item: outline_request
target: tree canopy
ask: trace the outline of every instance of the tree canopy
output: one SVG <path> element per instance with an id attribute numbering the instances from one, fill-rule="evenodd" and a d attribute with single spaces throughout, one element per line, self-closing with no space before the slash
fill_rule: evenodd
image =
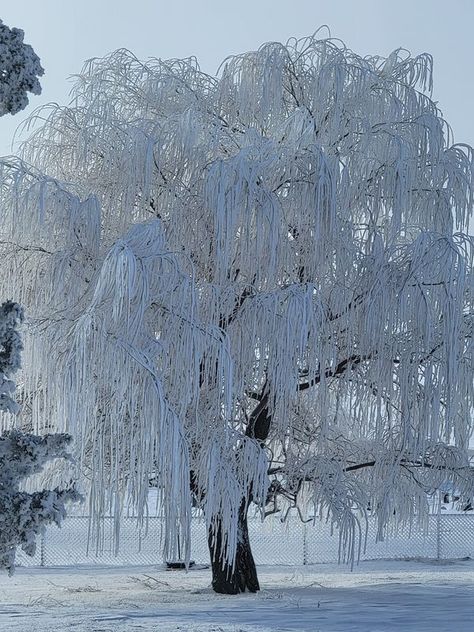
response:
<path id="1" fill-rule="evenodd" d="M 24 145 L 22 161 L 1 163 L 1 295 L 12 295 L 29 309 L 29 334 L 26 343 L 23 422 L 38 431 L 66 430 L 75 436 L 79 468 L 89 487 L 90 508 L 98 515 L 112 509 L 118 516 L 127 500 L 144 513 L 150 479 L 157 480 L 167 524 L 165 549 L 172 554 L 178 530 L 189 553 L 189 520 L 193 503 L 202 506 L 211 527 L 219 517 L 226 536 L 214 540 L 232 566 L 238 542 L 239 512 L 251 499 L 264 512 L 298 506 L 309 515 L 328 515 L 338 525 L 346 552 L 354 555 L 358 530 L 368 508 L 378 518 L 381 537 L 392 518 L 401 521 L 427 515 L 427 495 L 449 478 L 466 499 L 474 490 L 467 458 L 473 400 L 473 239 L 467 233 L 473 206 L 473 149 L 452 143 L 452 134 L 432 96 L 432 57 L 426 54 L 415 57 L 400 49 L 385 58 L 358 56 L 337 40 L 312 38 L 265 44 L 257 51 L 226 58 L 215 78 L 202 73 L 195 59 L 141 62 L 125 49 L 87 63 L 78 78 L 68 107 L 52 105 L 35 115 L 41 124 Z"/>

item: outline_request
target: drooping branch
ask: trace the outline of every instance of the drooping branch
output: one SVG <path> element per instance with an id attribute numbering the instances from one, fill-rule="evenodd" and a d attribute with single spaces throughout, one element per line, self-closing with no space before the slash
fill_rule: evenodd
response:
<path id="1" fill-rule="evenodd" d="M 240 309 L 246 300 L 254 295 L 254 291 L 250 288 L 245 288 L 239 295 L 236 299 L 232 311 L 228 314 L 221 314 L 219 320 L 219 327 L 224 330 L 232 323 L 239 313 Z"/>
<path id="2" fill-rule="evenodd" d="M 268 437 L 271 428 L 272 416 L 269 411 L 269 392 L 266 384 L 260 393 L 248 392 L 247 395 L 253 399 L 257 399 L 259 402 L 250 415 L 246 430 L 246 436 L 265 442 Z M 354 355 L 340 362 L 333 371 L 329 369 L 325 372 L 325 377 L 337 377 L 341 375 L 363 361 L 369 359 L 370 355 L 364 356 Z M 299 392 L 305 390 L 320 383 L 321 379 L 321 375 L 317 374 L 311 381 L 299 384 L 298 388 Z"/>
<path id="3" fill-rule="evenodd" d="M 338 377 L 344 374 L 346 371 L 351 370 L 360 363 L 372 358 L 372 354 L 361 355 L 355 354 L 350 356 L 350 357 L 340 361 L 333 369 L 327 369 L 324 373 L 324 378 Z M 298 384 L 298 390 L 302 391 L 306 390 L 320 383 L 322 378 L 322 373 L 317 373 L 311 380 Z"/>

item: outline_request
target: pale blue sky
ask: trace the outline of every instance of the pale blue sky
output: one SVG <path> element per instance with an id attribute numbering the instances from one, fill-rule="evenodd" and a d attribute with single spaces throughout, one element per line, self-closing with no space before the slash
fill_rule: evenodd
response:
<path id="1" fill-rule="evenodd" d="M 340 38 L 357 53 L 386 55 L 399 46 L 409 49 L 412 53 L 431 52 L 435 60 L 435 97 L 454 131 L 456 141 L 474 145 L 474 99 L 473 62 L 474 0 L 236 0 L 232 2 L 221 0 L 19 0 L 3 4 L 0 17 L 6 24 L 24 29 L 25 41 L 33 45 L 46 71 L 42 81 L 43 93 L 41 97 L 30 97 L 30 107 L 21 115 L 0 117 L 0 154 L 11 153 L 10 146 L 14 130 L 27 114 L 42 103 L 53 101 L 65 104 L 71 84 L 66 78 L 80 71 L 85 59 L 103 55 L 117 48 L 126 47 L 143 59 L 152 56 L 164 58 L 196 55 L 204 71 L 214 73 L 222 59 L 228 55 L 254 49 L 266 41 L 285 41 L 292 36 L 300 37 L 313 33 L 321 24 L 328 24 L 334 37 Z"/>

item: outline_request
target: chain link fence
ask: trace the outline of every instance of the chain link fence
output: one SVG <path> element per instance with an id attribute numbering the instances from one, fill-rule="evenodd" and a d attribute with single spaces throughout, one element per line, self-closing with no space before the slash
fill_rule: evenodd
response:
<path id="1" fill-rule="evenodd" d="M 51 526 L 39 540 L 35 556 L 29 557 L 19 550 L 17 554 L 17 566 L 53 566 L 102 565 L 125 566 L 162 564 L 161 541 L 163 530 L 163 520 L 158 517 L 149 517 L 147 530 L 139 531 L 135 518 L 123 518 L 120 525 L 120 547 L 116 552 L 114 541 L 114 522 L 112 518 L 104 518 L 100 544 L 95 547 L 88 536 L 90 523 L 88 517 L 71 516 L 67 518 L 60 529 Z M 414 527 L 401 529 L 391 535 L 385 541 L 376 543 L 376 523 L 369 520 L 366 549 L 361 551 L 361 559 L 402 559 L 411 558 L 442 559 L 474 557 L 474 515 L 469 514 L 430 515 L 426 529 L 421 530 Z M 336 529 L 332 534 L 330 524 L 318 521 L 309 523 L 293 520 L 283 523 L 276 518 L 269 518 L 262 523 L 259 519 L 249 519 L 249 534 L 256 563 L 270 565 L 297 565 L 338 562 L 339 557 L 339 535 Z M 191 530 L 192 544 L 191 557 L 198 564 L 205 564 L 209 562 L 206 527 L 202 519 L 195 518 L 192 523 Z"/>

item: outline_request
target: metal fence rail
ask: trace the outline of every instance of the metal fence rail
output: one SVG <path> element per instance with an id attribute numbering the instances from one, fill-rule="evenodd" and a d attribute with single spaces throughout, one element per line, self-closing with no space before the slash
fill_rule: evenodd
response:
<path id="1" fill-rule="evenodd" d="M 97 551 L 92 545 L 88 547 L 89 518 L 72 516 L 67 518 L 60 530 L 52 525 L 40 539 L 35 556 L 29 557 L 19 550 L 17 554 L 17 566 L 72 566 L 80 564 L 124 566 L 162 564 L 161 548 L 162 519 L 158 517 L 149 517 L 147 533 L 138 531 L 135 518 L 125 518 L 121 520 L 119 552 L 114 553 L 113 518 L 104 518 L 101 547 Z M 361 559 L 435 558 L 440 559 L 474 557 L 474 515 L 470 514 L 430 515 L 426 531 L 421 531 L 415 527 L 400 530 L 382 542 L 376 543 L 376 523 L 370 520 L 366 548 L 361 554 Z M 249 534 L 256 563 L 271 565 L 296 565 L 338 562 L 339 538 L 337 530 L 331 535 L 330 525 L 319 521 L 305 524 L 293 519 L 283 524 L 276 518 L 262 521 L 255 519 L 249 520 Z M 197 563 L 207 563 L 209 559 L 206 528 L 202 520 L 195 519 L 191 526 L 192 544 L 192 558 Z"/>

